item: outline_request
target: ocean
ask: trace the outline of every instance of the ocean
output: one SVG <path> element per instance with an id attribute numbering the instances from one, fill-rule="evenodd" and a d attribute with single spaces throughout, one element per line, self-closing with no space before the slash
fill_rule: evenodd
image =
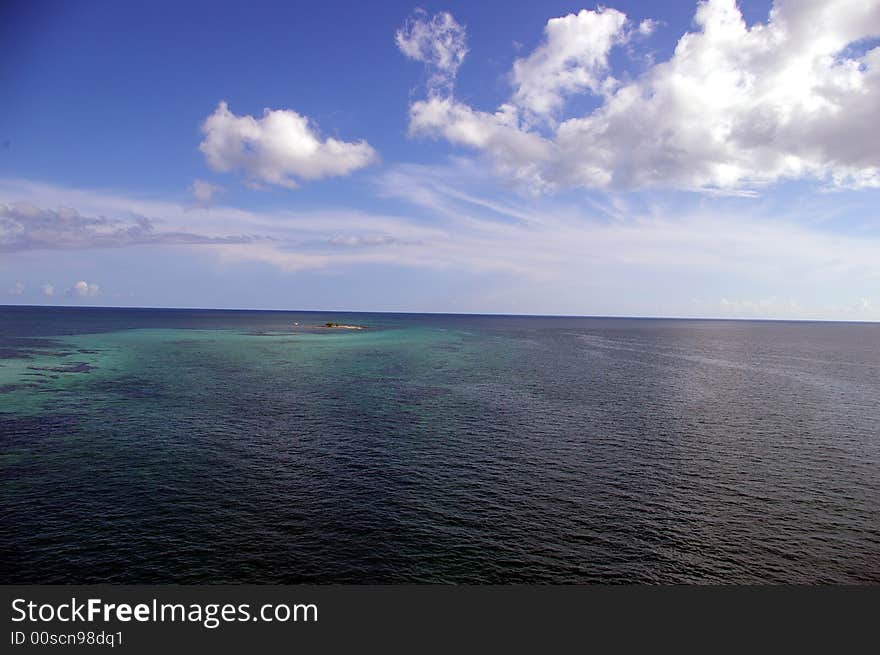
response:
<path id="1" fill-rule="evenodd" d="M 4 583 L 880 583 L 880 324 L 195 310 L 0 307 L 0 477 L 3 515 L 0 546 Z M 320 328 L 327 321 L 366 326 L 364 330 Z"/>

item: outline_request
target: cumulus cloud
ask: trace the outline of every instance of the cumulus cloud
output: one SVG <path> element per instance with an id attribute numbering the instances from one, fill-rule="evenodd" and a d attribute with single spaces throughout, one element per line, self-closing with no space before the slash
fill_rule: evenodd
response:
<path id="1" fill-rule="evenodd" d="M 154 219 L 136 215 L 125 219 L 81 215 L 77 210 L 67 207 L 56 209 L 44 209 L 27 202 L 15 202 L 8 204 L 0 204 L 0 252 L 9 252 L 44 249 L 59 250 L 120 247 L 142 245 L 185 245 L 239 243 L 248 243 L 260 238 L 252 235 L 214 236 L 198 234 L 182 230 L 162 230 Z"/>
<path id="2" fill-rule="evenodd" d="M 190 187 L 190 191 L 197 202 L 202 205 L 210 205 L 215 195 L 224 191 L 224 187 L 212 184 L 206 181 L 199 179 L 195 179 Z"/>
<path id="3" fill-rule="evenodd" d="M 810 178 L 839 187 L 880 187 L 880 132 L 875 126 L 880 99 L 880 47 L 871 47 L 880 32 L 880 0 L 776 0 L 767 21 L 747 26 L 735 0 L 707 0 L 698 5 L 694 20 L 697 30 L 681 36 L 670 59 L 652 65 L 633 81 L 619 84 L 608 67 L 608 50 L 636 32 L 646 36 L 655 26 L 651 21 L 634 27 L 622 13 L 610 9 L 582 12 L 547 22 L 544 41 L 531 54 L 516 61 L 511 76 L 514 88 L 510 100 L 494 112 L 479 111 L 453 99 L 451 94 L 413 102 L 410 109 L 410 133 L 444 139 L 486 153 L 502 174 L 535 193 L 563 187 L 614 189 L 671 188 L 723 192 L 757 188 L 784 179 Z M 564 116 L 566 96 L 594 93 L 600 104 L 586 115 Z M 561 114 L 558 121 L 534 122 L 533 117 Z"/>
<path id="4" fill-rule="evenodd" d="M 447 12 L 440 12 L 430 18 L 424 10 L 417 9 L 414 13 L 395 34 L 395 41 L 401 52 L 409 58 L 426 64 L 430 72 L 428 83 L 429 93 L 450 92 L 458 69 L 468 51 L 466 44 L 466 30 Z"/>
<path id="5" fill-rule="evenodd" d="M 527 57 L 516 60 L 513 65 L 512 78 L 515 89 L 512 100 L 517 106 L 538 115 L 546 116 L 560 109 L 566 95 L 587 91 L 598 93 L 614 84 L 614 79 L 606 75 L 608 68 L 608 55 L 613 45 L 624 42 L 627 37 L 625 27 L 628 21 L 625 14 L 613 9 L 600 8 L 595 11 L 585 10 L 559 18 L 550 19 L 545 27 L 545 41 Z"/>
<path id="6" fill-rule="evenodd" d="M 220 102 L 215 111 L 203 122 L 202 129 L 204 140 L 198 145 L 208 165 L 214 170 L 222 172 L 243 171 L 251 183 L 263 183 L 297 189 L 300 181 L 347 175 L 376 161 L 377 153 L 366 141 L 348 142 L 329 137 L 324 140 L 308 118 L 292 110 L 281 109 L 277 110 L 265 109 L 262 117 L 258 118 L 248 115 L 239 116 L 231 112 L 225 102 Z"/>
<path id="7" fill-rule="evenodd" d="M 23 294 L 25 290 L 25 286 L 24 282 L 20 281 L 16 281 L 8 290 L 8 294 L 17 296 Z"/>
<path id="8" fill-rule="evenodd" d="M 54 296 L 55 292 L 55 288 L 52 284 L 46 283 L 41 286 L 41 292 L 44 296 L 49 297 Z"/>
<path id="9" fill-rule="evenodd" d="M 494 113 L 478 111 L 451 98 L 435 96 L 423 101 L 416 102 L 411 106 L 409 131 L 411 135 L 425 134 L 442 137 L 453 143 L 478 149 L 488 153 L 495 162 L 497 170 L 505 177 L 535 191 L 549 191 L 553 185 L 546 177 L 547 167 L 556 155 L 556 145 L 538 134 L 524 129 L 515 108 L 511 105 L 503 105 Z"/>
<path id="10" fill-rule="evenodd" d="M 80 280 L 73 284 L 73 285 L 69 291 L 73 295 L 80 297 L 93 297 L 99 294 L 99 285 L 93 283 L 89 283 L 84 280 Z"/>

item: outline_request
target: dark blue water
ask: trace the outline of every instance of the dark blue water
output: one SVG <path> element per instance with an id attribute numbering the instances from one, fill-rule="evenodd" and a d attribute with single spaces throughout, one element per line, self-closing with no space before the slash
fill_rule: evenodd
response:
<path id="1" fill-rule="evenodd" d="M 2 582 L 220 582 L 879 583 L 880 572 L 880 324 L 860 324 L 169 310 L 127 310 L 0 307 L 0 481 L 2 485 Z M 316 328 L 326 320 L 367 326 L 359 331 Z"/>

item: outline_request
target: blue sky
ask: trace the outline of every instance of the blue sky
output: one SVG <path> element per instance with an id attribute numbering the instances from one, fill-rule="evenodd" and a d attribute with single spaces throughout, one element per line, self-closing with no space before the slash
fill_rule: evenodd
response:
<path id="1" fill-rule="evenodd" d="M 555 2 L 212 3 L 8 2 L 0 10 L 0 303 L 791 318 L 880 320 L 880 142 L 874 116 L 880 103 L 880 1 L 610 2 L 604 6 Z"/>

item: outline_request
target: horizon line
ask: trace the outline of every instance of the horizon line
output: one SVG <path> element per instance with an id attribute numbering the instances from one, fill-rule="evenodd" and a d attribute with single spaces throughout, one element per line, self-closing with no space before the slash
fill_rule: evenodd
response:
<path id="1" fill-rule="evenodd" d="M 736 317 L 633 315 L 598 315 L 512 313 L 490 312 L 485 313 L 465 312 L 382 310 L 318 309 L 239 308 L 199 307 L 131 306 L 61 305 L 27 304 L 0 304 L 0 307 L 56 309 L 139 310 L 200 311 L 255 312 L 288 313 L 321 313 L 376 314 L 489 317 L 530 318 L 613 319 L 643 320 L 704 321 L 778 322 L 870 324 L 880 324 L 880 320 L 860 319 Z"/>

